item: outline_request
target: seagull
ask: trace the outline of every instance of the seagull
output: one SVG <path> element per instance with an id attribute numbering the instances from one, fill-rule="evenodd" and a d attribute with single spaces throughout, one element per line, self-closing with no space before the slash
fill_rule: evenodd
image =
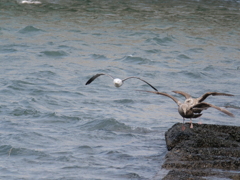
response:
<path id="1" fill-rule="evenodd" d="M 185 101 L 184 103 L 181 103 L 178 99 L 173 96 L 170 95 L 166 93 L 157 92 L 151 91 L 149 91 L 139 90 L 145 92 L 153 93 L 165 96 L 171 98 L 178 106 L 178 110 L 179 114 L 183 117 L 183 122 L 184 124 L 185 118 L 190 118 L 190 122 L 191 122 L 190 128 L 193 128 L 192 122 L 192 118 L 197 118 L 201 116 L 202 115 L 201 113 L 202 111 L 207 109 L 211 107 L 216 109 L 232 117 L 234 117 L 234 115 L 228 111 L 224 109 L 208 103 L 203 102 L 199 102 L 194 105 Z"/>
<path id="2" fill-rule="evenodd" d="M 197 109 L 195 110 L 194 110 L 190 104 L 185 102 L 183 103 L 181 103 L 178 99 L 173 96 L 170 95 L 166 93 L 150 91 L 140 90 L 141 91 L 145 92 L 154 93 L 156 94 L 165 96 L 171 98 L 178 106 L 178 110 L 179 114 L 183 117 L 183 123 L 184 125 L 185 118 L 197 118 L 201 116 L 201 111 L 206 109 L 207 107 L 205 106 L 201 107 L 197 107 Z M 196 110 L 198 111 L 196 112 L 195 112 Z"/>
<path id="3" fill-rule="evenodd" d="M 144 82 L 154 89 L 156 91 L 158 91 L 156 88 L 146 81 L 138 77 L 130 77 L 123 79 L 124 80 L 118 78 L 114 78 L 114 77 L 108 74 L 102 73 L 98 73 L 100 74 L 97 74 L 92 77 L 87 81 L 85 85 L 88 85 L 89 84 L 97 78 L 102 75 L 106 75 L 110 77 L 112 80 L 113 78 L 113 82 L 115 86 L 115 87 L 119 87 L 123 85 L 124 81 L 125 81 L 131 78 L 135 78 L 140 80 Z"/>
<path id="4" fill-rule="evenodd" d="M 186 93 L 182 91 L 172 91 L 175 93 L 180 94 L 186 98 L 185 103 L 187 103 L 191 105 L 192 106 L 194 106 L 198 104 L 199 103 L 203 102 L 207 97 L 212 95 L 213 96 L 233 96 L 235 95 L 224 93 L 212 92 L 208 92 L 202 95 L 201 97 L 197 98 L 192 98 L 192 96 L 187 93 Z M 219 110 L 223 112 L 224 110 L 224 113 L 229 115 L 229 116 L 233 117 L 233 114 L 229 114 L 228 111 L 225 110 L 218 107 L 211 104 L 206 105 L 208 103 L 205 103 L 205 109 L 206 108 L 212 107 Z M 195 111 L 197 112 L 196 108 L 195 106 Z M 192 125 L 192 122 L 191 123 Z"/>

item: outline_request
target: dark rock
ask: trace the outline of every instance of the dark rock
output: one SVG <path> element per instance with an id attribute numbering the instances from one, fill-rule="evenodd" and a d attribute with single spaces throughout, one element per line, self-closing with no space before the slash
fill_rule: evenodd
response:
<path id="1" fill-rule="evenodd" d="M 177 123 L 165 133 L 167 148 L 169 151 L 166 156 L 166 160 L 162 167 L 170 170 L 168 174 L 164 178 L 164 180 L 181 179 L 188 180 L 192 179 L 197 180 L 217 178 L 226 178 L 235 180 L 240 180 L 240 127 L 232 126 L 217 125 L 205 124 L 195 124 L 193 129 L 189 128 L 189 124 L 185 124 Z M 186 130 L 182 131 L 182 126 L 184 126 Z"/>

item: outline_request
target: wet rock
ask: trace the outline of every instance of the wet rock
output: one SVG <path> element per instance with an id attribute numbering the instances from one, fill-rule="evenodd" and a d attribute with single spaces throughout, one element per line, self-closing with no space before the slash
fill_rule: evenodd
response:
<path id="1" fill-rule="evenodd" d="M 189 124 L 177 123 L 165 133 L 166 144 L 169 151 L 166 155 L 166 159 L 162 167 L 170 170 L 168 174 L 162 179 L 166 180 L 179 179 L 189 180 L 216 179 L 223 178 L 227 179 L 240 180 L 240 127 L 232 126 L 217 125 L 205 124 L 195 124 L 193 129 L 189 128 Z M 182 126 L 184 126 L 186 130 L 182 131 Z"/>

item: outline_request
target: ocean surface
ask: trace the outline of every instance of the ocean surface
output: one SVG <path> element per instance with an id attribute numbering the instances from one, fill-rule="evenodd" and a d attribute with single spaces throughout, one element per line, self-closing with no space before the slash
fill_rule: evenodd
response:
<path id="1" fill-rule="evenodd" d="M 213 91 L 234 94 L 234 97 L 207 97 L 206 102 L 225 108 L 234 114 L 235 118 L 230 117 L 221 112 L 211 108 L 203 112 L 203 116 L 193 121 L 212 124 L 240 126 L 240 0 L 235 0 L 80 0 L 0 0 L 0 7 L 0 179 L 19 180 L 125 180 L 162 179 L 168 171 L 161 168 L 167 151 L 164 134 L 175 123 L 182 122 L 182 118 L 178 113 L 176 104 L 169 98 L 151 93 L 141 92 L 135 90 L 154 90 L 139 79 L 128 79 L 120 88 L 116 88 L 108 76 L 102 75 L 86 87 L 85 82 L 97 73 L 106 73 L 122 79 L 131 76 L 140 77 L 156 87 L 158 91 L 168 93 L 183 101 L 185 97 L 171 92 L 174 90 L 185 91 L 194 97 L 198 97 L 209 91 Z"/>

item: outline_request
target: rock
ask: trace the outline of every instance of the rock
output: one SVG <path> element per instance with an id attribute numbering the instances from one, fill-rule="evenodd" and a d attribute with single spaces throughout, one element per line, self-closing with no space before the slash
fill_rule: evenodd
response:
<path id="1" fill-rule="evenodd" d="M 194 129 L 189 128 L 189 124 L 177 123 L 165 133 L 165 136 L 168 152 L 166 155 L 166 159 L 162 167 L 170 170 L 168 174 L 162 179 L 166 180 L 179 179 L 190 180 L 215 179 L 224 178 L 236 180 L 240 180 L 240 127 L 232 126 L 217 125 L 205 124 L 193 124 Z M 182 126 L 184 126 L 186 130 L 182 131 Z"/>

